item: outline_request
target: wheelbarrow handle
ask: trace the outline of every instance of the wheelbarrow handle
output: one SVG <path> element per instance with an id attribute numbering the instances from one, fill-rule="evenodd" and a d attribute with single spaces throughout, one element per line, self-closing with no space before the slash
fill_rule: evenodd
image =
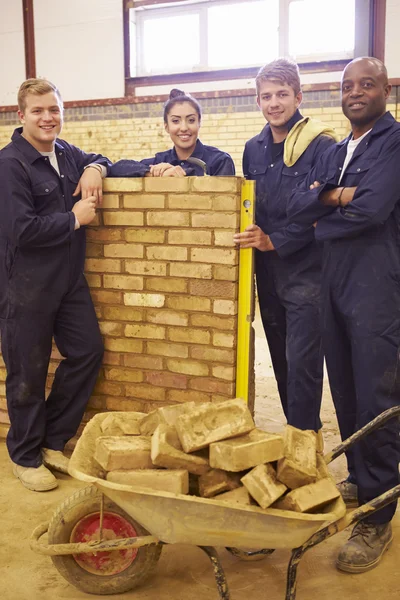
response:
<path id="1" fill-rule="evenodd" d="M 49 521 L 36 527 L 29 540 L 30 548 L 34 551 L 40 554 L 51 556 L 65 555 L 87 553 L 95 553 L 103 551 L 121 550 L 131 548 L 138 548 L 149 545 L 161 543 L 155 536 L 146 536 L 131 538 L 127 538 L 104 541 L 94 541 L 83 543 L 47 544 L 40 542 L 41 536 L 48 532 Z"/>
<path id="2" fill-rule="evenodd" d="M 400 417 L 400 406 L 396 406 L 385 411 L 339 445 L 323 457 L 327 465 L 328 464 L 349 449 L 352 445 L 365 437 L 385 424 L 391 419 Z"/>

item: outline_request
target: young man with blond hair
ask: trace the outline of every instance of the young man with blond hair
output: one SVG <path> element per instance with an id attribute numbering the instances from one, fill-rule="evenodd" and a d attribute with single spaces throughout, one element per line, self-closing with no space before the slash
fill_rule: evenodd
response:
<path id="1" fill-rule="evenodd" d="M 14 131 L 11 143 L 0 151 L 0 320 L 1 348 L 7 371 L 6 390 L 10 427 L 7 444 L 15 475 L 29 490 L 44 491 L 57 487 L 57 480 L 46 466 L 67 473 L 68 461 L 62 452 L 67 441 L 75 435 L 96 380 L 103 354 L 103 346 L 93 305 L 83 272 L 85 255 L 85 226 L 94 219 L 96 206 L 102 201 L 102 178 L 107 172 L 109 161 L 100 155 L 88 154 L 58 138 L 63 125 L 63 103 L 58 89 L 50 81 L 30 78 L 21 85 L 18 95 L 18 113 L 22 126 Z M 45 402 L 45 386 L 52 346 L 53 337 L 63 359 L 57 369 L 50 394 Z"/>
<path id="2" fill-rule="evenodd" d="M 235 235 L 234 240 L 242 248 L 256 248 L 255 262 L 258 296 L 262 320 L 268 343 L 282 406 L 288 423 L 298 428 L 318 431 L 321 426 L 319 415 L 322 391 L 323 369 L 319 315 L 321 264 L 320 251 L 315 241 L 313 226 L 299 227 L 288 222 L 286 211 L 288 201 L 294 189 L 307 175 L 322 154 L 335 140 L 335 133 L 329 128 L 300 114 L 299 109 L 302 99 L 298 66 L 287 59 L 278 59 L 264 66 L 256 77 L 257 103 L 267 122 L 261 133 L 246 143 L 243 158 L 243 170 L 245 177 L 256 181 L 256 224 L 248 227 L 245 232 Z"/>

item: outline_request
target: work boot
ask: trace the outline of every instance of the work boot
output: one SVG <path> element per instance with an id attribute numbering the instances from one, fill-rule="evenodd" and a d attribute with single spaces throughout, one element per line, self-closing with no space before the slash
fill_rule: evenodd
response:
<path id="1" fill-rule="evenodd" d="M 344 502 L 345 502 L 346 506 L 350 508 L 354 508 L 359 506 L 358 497 L 358 490 L 357 485 L 347 480 L 345 480 L 335 485 L 341 494 Z"/>
<path id="2" fill-rule="evenodd" d="M 384 552 L 388 549 L 393 538 L 391 523 L 381 524 L 370 524 L 362 521 L 355 526 L 351 535 L 348 541 L 342 548 L 337 558 L 336 565 L 339 570 L 351 573 L 362 573 L 371 569 L 378 565 L 383 556 Z"/>
<path id="3" fill-rule="evenodd" d="M 13 463 L 13 473 L 27 489 L 38 492 L 51 490 L 57 487 L 58 485 L 57 479 L 53 475 L 44 465 L 36 468 L 30 467 L 26 467 Z"/>
<path id="4" fill-rule="evenodd" d="M 42 448 L 42 454 L 43 464 L 50 469 L 53 470 L 68 474 L 68 470 L 69 460 L 61 451 L 51 450 L 53 449 Z"/>

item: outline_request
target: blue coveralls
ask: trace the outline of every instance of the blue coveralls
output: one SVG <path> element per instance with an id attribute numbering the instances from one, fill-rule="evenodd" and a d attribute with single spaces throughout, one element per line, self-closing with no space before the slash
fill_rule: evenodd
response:
<path id="1" fill-rule="evenodd" d="M 85 256 L 85 228 L 74 231 L 75 217 L 71 210 L 78 198 L 72 196 L 85 166 L 93 162 L 108 166 L 108 160 L 99 155 L 87 154 L 62 140 L 56 140 L 55 149 L 61 175 L 51 166 L 48 158 L 41 155 L 21 134 L 22 129 L 17 129 L 12 136 L 12 142 L 0 151 L 0 319 L 1 347 L 7 370 L 6 389 L 8 410 L 11 424 L 7 439 L 8 450 L 12 461 L 27 468 L 41 465 L 41 447 L 62 451 L 66 442 L 75 435 L 96 380 L 102 359 L 103 346 L 95 312 L 83 271 Z M 59 351 L 65 358 L 57 368 L 51 392 L 45 403 L 45 385 L 52 346 L 53 335 Z"/>
<path id="2" fill-rule="evenodd" d="M 187 176 L 204 176 L 204 169 L 187 161 L 180 161 L 174 147 L 166 151 L 157 153 L 154 157 L 145 159 L 139 162 L 137 161 L 124 159 L 117 162 L 112 165 L 108 176 L 113 177 L 143 177 L 149 170 L 150 165 L 164 163 L 168 163 L 174 166 L 181 165 Z M 206 163 L 207 167 L 206 175 L 217 176 L 228 176 L 235 175 L 235 167 L 231 156 L 215 147 L 204 145 L 197 139 L 196 146 L 191 156 L 200 159 Z"/>
<path id="3" fill-rule="evenodd" d="M 324 243 L 322 297 L 324 347 L 331 389 L 343 440 L 347 438 L 385 410 L 400 403 L 400 204 L 400 126 L 388 112 L 377 121 L 372 130 L 358 145 L 340 183 L 339 179 L 346 154 L 349 138 L 327 150 L 299 190 L 294 193 L 289 204 L 289 214 L 294 222 L 306 224 L 317 221 L 316 239 Z M 399 484 L 399 423 L 391 423 L 355 445 L 347 455 L 350 480 L 357 484 L 360 503 L 364 503 Z M 358 186 L 353 201 L 343 208 L 324 207 L 318 199 L 322 191 L 335 188 L 339 185 L 347 187 Z M 374 523 L 385 523 L 391 520 L 396 508 L 395 502 L 366 519 Z M 309 186 L 315 179 L 323 185 L 315 190 L 309 190 Z"/>
<path id="4" fill-rule="evenodd" d="M 246 178 L 256 180 L 256 224 L 270 237 L 276 251 L 263 252 L 256 250 L 255 264 L 258 296 L 262 321 L 267 339 L 282 406 L 288 423 L 296 428 L 318 430 L 321 426 L 319 415 L 322 391 L 323 371 L 323 360 L 319 316 L 320 304 L 321 252 L 314 238 L 314 228 L 292 225 L 288 221 L 286 207 L 289 198 L 296 185 L 303 181 L 323 151 L 334 142 L 332 138 L 322 135 L 315 138 L 293 166 L 285 166 L 283 160 L 283 144 L 274 144 L 270 127 L 267 123 L 260 134 L 246 142 L 243 158 L 243 172 Z M 288 124 L 289 130 L 303 116 L 297 111 Z"/>

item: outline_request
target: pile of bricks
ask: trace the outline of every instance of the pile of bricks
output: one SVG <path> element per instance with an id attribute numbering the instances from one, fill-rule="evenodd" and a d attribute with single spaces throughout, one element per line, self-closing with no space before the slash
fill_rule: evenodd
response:
<path id="1" fill-rule="evenodd" d="M 256 428 L 249 410 L 242 400 L 235 399 L 219 403 L 199 405 L 193 402 L 160 408 L 146 415 L 142 413 L 113 413 L 102 422 L 103 435 L 97 439 L 95 458 L 102 468 L 106 479 L 116 483 L 181 494 L 193 494 L 198 496 L 247 505 L 256 504 L 265 509 L 269 507 L 300 512 L 317 512 L 340 495 L 329 473 L 321 452 L 318 448 L 318 437 L 313 431 L 302 431 L 286 425 L 283 436 L 262 431 Z"/>

